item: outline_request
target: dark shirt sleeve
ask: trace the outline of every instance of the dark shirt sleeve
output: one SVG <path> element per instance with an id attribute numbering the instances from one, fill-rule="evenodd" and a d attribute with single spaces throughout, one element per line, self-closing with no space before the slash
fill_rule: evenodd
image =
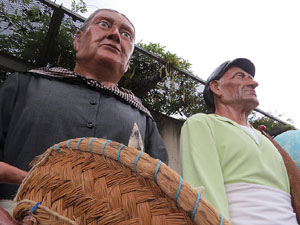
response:
<path id="1" fill-rule="evenodd" d="M 146 132 L 145 149 L 146 153 L 147 153 L 154 158 L 160 159 L 162 161 L 166 164 L 168 165 L 169 158 L 168 157 L 168 153 L 164 143 L 161 137 L 157 128 L 156 122 L 151 118 L 149 117 L 147 117 L 147 127 Z"/>
<path id="2" fill-rule="evenodd" d="M 4 156 L 4 147 L 6 134 L 7 134 L 10 121 L 14 106 L 16 97 L 18 92 L 18 83 L 19 85 L 18 77 L 16 74 L 12 74 L 1 84 L 0 85 L 0 161 L 5 161 Z"/>

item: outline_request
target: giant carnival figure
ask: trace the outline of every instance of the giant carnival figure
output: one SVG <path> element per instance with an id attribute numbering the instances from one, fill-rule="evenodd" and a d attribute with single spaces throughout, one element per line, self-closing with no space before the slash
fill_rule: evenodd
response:
<path id="1" fill-rule="evenodd" d="M 181 143 L 183 178 L 194 187 L 204 186 L 206 190 L 203 195 L 213 206 L 221 212 L 235 225 L 297 225 L 300 220 L 300 194 L 300 178 L 299 171 L 285 151 L 263 131 L 256 130 L 248 123 L 248 116 L 259 104 L 255 90 L 258 84 L 254 79 L 255 73 L 255 66 L 251 61 L 245 58 L 239 58 L 223 63 L 208 77 L 204 92 L 205 103 L 215 112 L 211 114 L 196 114 L 189 118 L 183 126 L 181 134 Z"/>
<path id="2" fill-rule="evenodd" d="M 17 72 L 9 76 L 0 88 L 0 198 L 12 198 L 19 186 L 11 184 L 20 184 L 26 175 L 29 168 L 29 162 L 37 155 L 41 154 L 46 149 L 54 144 L 68 139 L 80 137 L 100 137 L 110 139 L 127 145 L 135 124 L 139 132 L 143 148 L 149 155 L 168 164 L 168 154 L 157 128 L 156 123 L 148 110 L 144 107 L 139 99 L 129 90 L 118 87 L 118 83 L 128 68 L 131 55 L 134 51 L 135 29 L 133 25 L 126 16 L 114 10 L 102 9 L 94 12 L 85 22 L 77 33 L 74 42 L 74 49 L 76 53 L 76 64 L 73 72 L 63 68 L 43 68 L 33 69 L 27 72 Z M 2 215 L 5 214 L 2 219 L 0 213 L 0 224 L 10 224 L 4 219 L 8 216 L 1 210 Z"/>

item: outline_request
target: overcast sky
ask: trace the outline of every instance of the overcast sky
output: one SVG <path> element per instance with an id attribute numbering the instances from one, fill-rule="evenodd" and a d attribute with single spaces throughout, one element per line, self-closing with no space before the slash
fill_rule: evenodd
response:
<path id="1" fill-rule="evenodd" d="M 93 11 L 99 8 L 108 8 L 115 9 L 125 14 L 136 27 L 136 42 L 141 40 L 145 43 L 153 42 L 162 44 L 171 52 L 191 62 L 194 74 L 205 80 L 218 65 L 225 61 L 240 57 L 248 58 L 256 65 L 256 74 L 255 78 L 259 84 L 257 92 L 260 103 L 259 108 L 276 116 L 284 114 L 280 119 L 292 118 L 296 128 L 300 128 L 300 108 L 298 104 L 300 73 L 299 67 L 300 51 L 300 2 L 296 0 L 180 0 L 153 0 L 149 1 L 135 0 L 85 0 L 88 6 L 88 13 L 82 15 L 87 18 Z M 71 0 L 56 0 L 57 4 L 70 8 Z"/>

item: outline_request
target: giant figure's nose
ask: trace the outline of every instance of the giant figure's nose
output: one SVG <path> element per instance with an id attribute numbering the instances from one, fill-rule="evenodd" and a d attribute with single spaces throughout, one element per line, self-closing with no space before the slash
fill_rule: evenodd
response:
<path id="1" fill-rule="evenodd" d="M 118 27 L 114 26 L 112 26 L 110 30 L 110 32 L 108 36 L 107 37 L 107 38 L 112 40 L 118 43 L 120 43 L 120 33 Z"/>
<path id="2" fill-rule="evenodd" d="M 254 89 L 259 85 L 257 81 L 256 81 L 252 78 L 254 77 L 248 76 L 248 85 L 252 86 Z"/>

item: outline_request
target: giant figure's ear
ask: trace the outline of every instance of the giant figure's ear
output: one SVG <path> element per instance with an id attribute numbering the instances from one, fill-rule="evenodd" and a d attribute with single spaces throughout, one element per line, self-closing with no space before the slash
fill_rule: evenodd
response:
<path id="1" fill-rule="evenodd" d="M 214 94 L 218 96 L 222 95 L 221 94 L 220 84 L 220 80 L 215 80 L 211 81 L 209 85 L 210 87 L 210 89 L 213 93 Z"/>
<path id="2" fill-rule="evenodd" d="M 128 60 L 128 61 L 125 66 L 125 72 L 123 73 L 126 73 L 130 66 L 131 58 L 134 53 L 134 43 L 133 45 L 133 49 L 131 54 Z"/>
<path id="3" fill-rule="evenodd" d="M 125 70 L 124 73 L 126 73 L 130 65 L 130 58 L 125 66 Z"/>
<path id="4" fill-rule="evenodd" d="M 79 50 L 80 46 L 80 40 L 82 35 L 82 31 L 78 31 L 76 35 L 74 40 L 73 45 L 75 52 L 77 52 Z"/>

